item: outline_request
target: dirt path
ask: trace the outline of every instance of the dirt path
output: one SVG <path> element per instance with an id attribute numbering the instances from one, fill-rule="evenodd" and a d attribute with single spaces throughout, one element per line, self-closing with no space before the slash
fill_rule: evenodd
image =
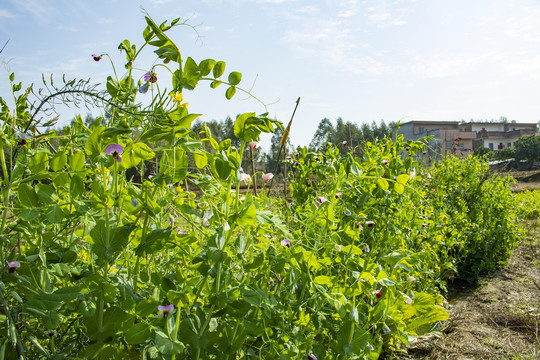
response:
<path id="1" fill-rule="evenodd" d="M 402 359 L 450 359 L 454 360 L 477 359 L 513 359 L 517 360 L 540 359 L 540 219 L 524 223 L 523 241 L 513 253 L 507 267 L 499 271 L 492 276 L 481 281 L 479 285 L 473 288 L 455 284 L 449 296 L 449 308 L 450 318 L 442 332 L 442 337 L 419 340 Z"/>

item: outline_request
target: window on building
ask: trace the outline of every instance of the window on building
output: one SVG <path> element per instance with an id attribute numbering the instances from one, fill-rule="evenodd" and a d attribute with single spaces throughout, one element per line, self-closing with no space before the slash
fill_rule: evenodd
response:
<path id="1" fill-rule="evenodd" d="M 419 134 L 421 134 L 425 132 L 425 131 L 424 127 L 419 127 L 418 130 Z"/>
<path id="2" fill-rule="evenodd" d="M 510 142 L 508 142 L 507 145 L 507 147 L 511 147 L 512 146 Z"/>
<path id="3" fill-rule="evenodd" d="M 448 151 L 452 150 L 452 142 L 451 140 L 447 140 L 446 143 L 446 150 Z"/>
<path id="4" fill-rule="evenodd" d="M 461 151 L 465 150 L 465 146 L 463 142 L 460 142 L 459 145 L 459 147 Z"/>
<path id="5" fill-rule="evenodd" d="M 494 144 L 493 143 L 489 143 L 488 146 L 490 150 L 494 150 Z"/>

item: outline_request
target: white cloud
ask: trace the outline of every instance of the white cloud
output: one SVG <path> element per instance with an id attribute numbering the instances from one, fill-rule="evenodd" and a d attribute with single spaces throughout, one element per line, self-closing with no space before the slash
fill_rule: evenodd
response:
<path id="1" fill-rule="evenodd" d="M 51 19 L 51 12 L 49 7 L 45 6 L 41 2 L 34 0 L 13 0 L 14 3 L 25 12 L 29 13 L 39 20 L 37 21 L 48 23 Z"/>
<path id="2" fill-rule="evenodd" d="M 0 9 L 0 18 L 7 18 L 5 19 L 15 18 L 16 16 L 12 13 L 9 11 L 4 9 Z"/>
<path id="3" fill-rule="evenodd" d="M 493 58 L 497 55 L 493 53 L 476 54 L 478 53 L 453 53 L 451 54 L 443 54 L 426 57 L 415 57 L 412 61 L 410 69 L 413 73 L 422 77 L 433 78 L 442 78 L 465 75 L 474 71 L 477 67 L 485 65 Z"/>
<path id="4" fill-rule="evenodd" d="M 311 5 L 309 5 L 302 8 L 296 9 L 295 12 L 296 13 L 298 14 L 313 15 L 319 12 L 319 8 L 315 6 Z"/>

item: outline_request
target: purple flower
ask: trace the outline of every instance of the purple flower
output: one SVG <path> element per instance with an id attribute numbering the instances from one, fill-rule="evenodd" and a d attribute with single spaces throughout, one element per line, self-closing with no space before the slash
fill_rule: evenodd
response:
<path id="1" fill-rule="evenodd" d="M 9 261 L 11 262 L 7 262 L 8 268 L 9 266 L 8 272 L 11 273 L 15 273 L 16 269 L 20 267 L 20 263 L 17 261 Z"/>
<path id="2" fill-rule="evenodd" d="M 168 316 L 169 312 L 172 312 L 174 309 L 174 305 L 172 304 L 170 304 L 165 306 L 159 305 L 158 307 L 158 311 L 163 312 L 163 316 L 164 318 Z"/>
<path id="3" fill-rule="evenodd" d="M 372 221 L 368 221 L 367 220 L 366 225 L 368 228 L 371 228 L 376 224 Z"/>
<path id="4" fill-rule="evenodd" d="M 123 161 L 121 155 L 123 152 L 123 147 L 119 144 L 112 144 L 107 147 L 106 152 L 107 155 L 112 155 L 114 159 L 115 158 L 117 162 L 121 162 Z"/>
<path id="5" fill-rule="evenodd" d="M 137 199 L 136 198 L 132 198 L 131 203 L 132 206 L 134 207 L 138 207 L 139 205 L 139 203 Z"/>
<path id="6" fill-rule="evenodd" d="M 49 330 L 46 332 L 49 337 L 51 337 L 51 338 L 56 336 L 57 334 L 58 333 L 54 330 Z"/>
<path id="7" fill-rule="evenodd" d="M 98 62 L 102 59 L 102 55 L 93 54 L 91 55 L 94 60 L 94 61 Z"/>
<path id="8" fill-rule="evenodd" d="M 181 235 L 185 235 L 186 233 L 184 230 L 180 229 L 179 231 L 178 229 L 178 234 Z"/>
<path id="9" fill-rule="evenodd" d="M 321 197 L 318 198 L 315 203 L 316 203 L 317 206 L 319 206 L 328 200 L 326 198 L 321 196 Z"/>
<path id="10" fill-rule="evenodd" d="M 318 360 L 316 356 L 312 354 L 311 354 L 307 356 L 308 360 Z"/>
<path id="11" fill-rule="evenodd" d="M 335 196 L 336 200 L 337 199 L 343 194 L 341 192 L 337 192 Z"/>
<path id="12" fill-rule="evenodd" d="M 281 241 L 281 245 L 284 246 L 286 246 L 288 249 L 290 246 L 290 241 L 288 239 L 284 239 Z"/>
<path id="13" fill-rule="evenodd" d="M 382 162 L 385 166 L 386 165 L 388 164 L 388 160 L 387 159 L 383 159 Z"/>
<path id="14" fill-rule="evenodd" d="M 347 141 L 343 141 L 342 144 L 342 145 L 346 147 L 348 143 Z"/>
<path id="15" fill-rule="evenodd" d="M 374 347 L 371 345 L 367 345 L 366 348 L 368 351 L 374 351 Z"/>
<path id="16" fill-rule="evenodd" d="M 382 296 L 381 292 L 383 288 L 381 286 L 381 288 L 373 292 L 374 295 L 379 299 L 383 298 L 382 297 Z"/>
<path id="17" fill-rule="evenodd" d="M 292 156 L 289 155 L 285 156 L 286 161 L 287 160 L 290 160 L 292 158 L 290 157 Z"/>
<path id="18" fill-rule="evenodd" d="M 355 224 L 356 228 L 361 229 L 359 230 L 363 230 L 363 226 L 359 223 L 361 222 L 356 221 Z"/>
<path id="19" fill-rule="evenodd" d="M 153 72 L 146 72 L 143 78 L 145 82 L 149 82 L 154 83 L 157 81 L 157 75 Z"/>
<path id="20" fill-rule="evenodd" d="M 138 90 L 140 94 L 141 93 L 144 94 L 148 92 L 149 87 L 148 83 L 144 83 L 146 84 L 141 85 Z"/>

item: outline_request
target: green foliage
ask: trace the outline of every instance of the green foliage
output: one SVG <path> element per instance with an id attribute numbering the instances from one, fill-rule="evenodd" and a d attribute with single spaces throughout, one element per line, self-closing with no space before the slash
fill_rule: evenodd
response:
<path id="1" fill-rule="evenodd" d="M 483 157 L 485 156 L 489 158 L 492 156 L 492 150 L 486 147 L 480 147 L 474 151 L 474 156 L 479 157 Z"/>
<path id="2" fill-rule="evenodd" d="M 540 218 L 540 190 L 534 190 L 532 191 L 524 191 L 516 194 L 517 215 L 522 219 L 532 220 Z"/>
<path id="3" fill-rule="evenodd" d="M 446 239 L 447 252 L 443 255 L 455 259 L 456 272 L 455 276 L 473 282 L 480 276 L 488 273 L 505 264 L 510 255 L 510 250 L 517 244 L 516 229 L 516 216 L 514 209 L 515 199 L 509 188 L 513 180 L 509 177 L 503 178 L 489 173 L 489 166 L 479 158 L 470 156 L 464 159 L 453 156 L 448 156 L 434 166 L 426 183 L 430 200 L 440 217 L 437 222 L 444 225 L 444 235 Z"/>
<path id="4" fill-rule="evenodd" d="M 440 329 L 440 322 L 448 318 L 440 292 L 449 276 L 484 273 L 503 261 L 515 239 L 506 180 L 486 177 L 486 166 L 478 160 L 449 158 L 443 165 L 423 174 L 416 156 L 424 146 L 423 142 L 392 141 L 366 125 L 361 127 L 366 139 L 361 154 L 330 144 L 321 152 L 287 148 L 291 199 L 240 192 L 240 184 L 250 180 L 241 169 L 248 144 L 264 133 L 273 133 L 273 154 L 277 152 L 284 127 L 277 121 L 250 111 L 223 125 L 197 122 L 183 98 L 183 89 L 194 89 L 204 80 L 213 88 L 225 83 L 227 99 L 239 88 L 241 73 L 231 72 L 224 82 L 225 62 L 185 58 L 166 32 L 180 24 L 178 19 L 158 25 L 148 18 L 141 47 L 124 39 L 118 48 L 126 54 L 126 77 L 108 77 L 106 90 L 100 92 L 86 82 L 66 81 L 33 104 L 28 100 L 31 88 L 25 90 L 10 77 L 17 105 L 12 112 L 2 99 L 0 146 L 2 220 L 0 224 L 0 355 L 4 358 L 52 359 L 71 358 L 100 359 L 275 359 L 306 358 L 310 353 L 321 359 L 376 359 L 407 345 L 411 339 Z M 65 90 L 75 95 L 67 100 L 101 105 L 106 116 L 85 122 L 79 115 L 61 132 L 40 134 L 38 125 L 48 112 L 40 112 L 51 97 L 61 99 Z M 143 49 L 152 48 L 158 58 L 171 65 L 173 92 L 161 93 L 155 65 L 142 75 L 130 67 Z M 150 106 L 140 105 L 143 95 Z M 340 122 L 337 133 L 348 127 Z"/>
<path id="5" fill-rule="evenodd" d="M 515 143 L 515 157 L 517 161 L 526 160 L 530 163 L 531 168 L 535 160 L 540 160 L 540 136 L 534 135 L 519 138 Z"/>
<path id="6" fill-rule="evenodd" d="M 508 147 L 501 149 L 493 153 L 493 158 L 497 160 L 501 160 L 514 159 L 516 156 L 516 148 L 514 147 Z"/>

